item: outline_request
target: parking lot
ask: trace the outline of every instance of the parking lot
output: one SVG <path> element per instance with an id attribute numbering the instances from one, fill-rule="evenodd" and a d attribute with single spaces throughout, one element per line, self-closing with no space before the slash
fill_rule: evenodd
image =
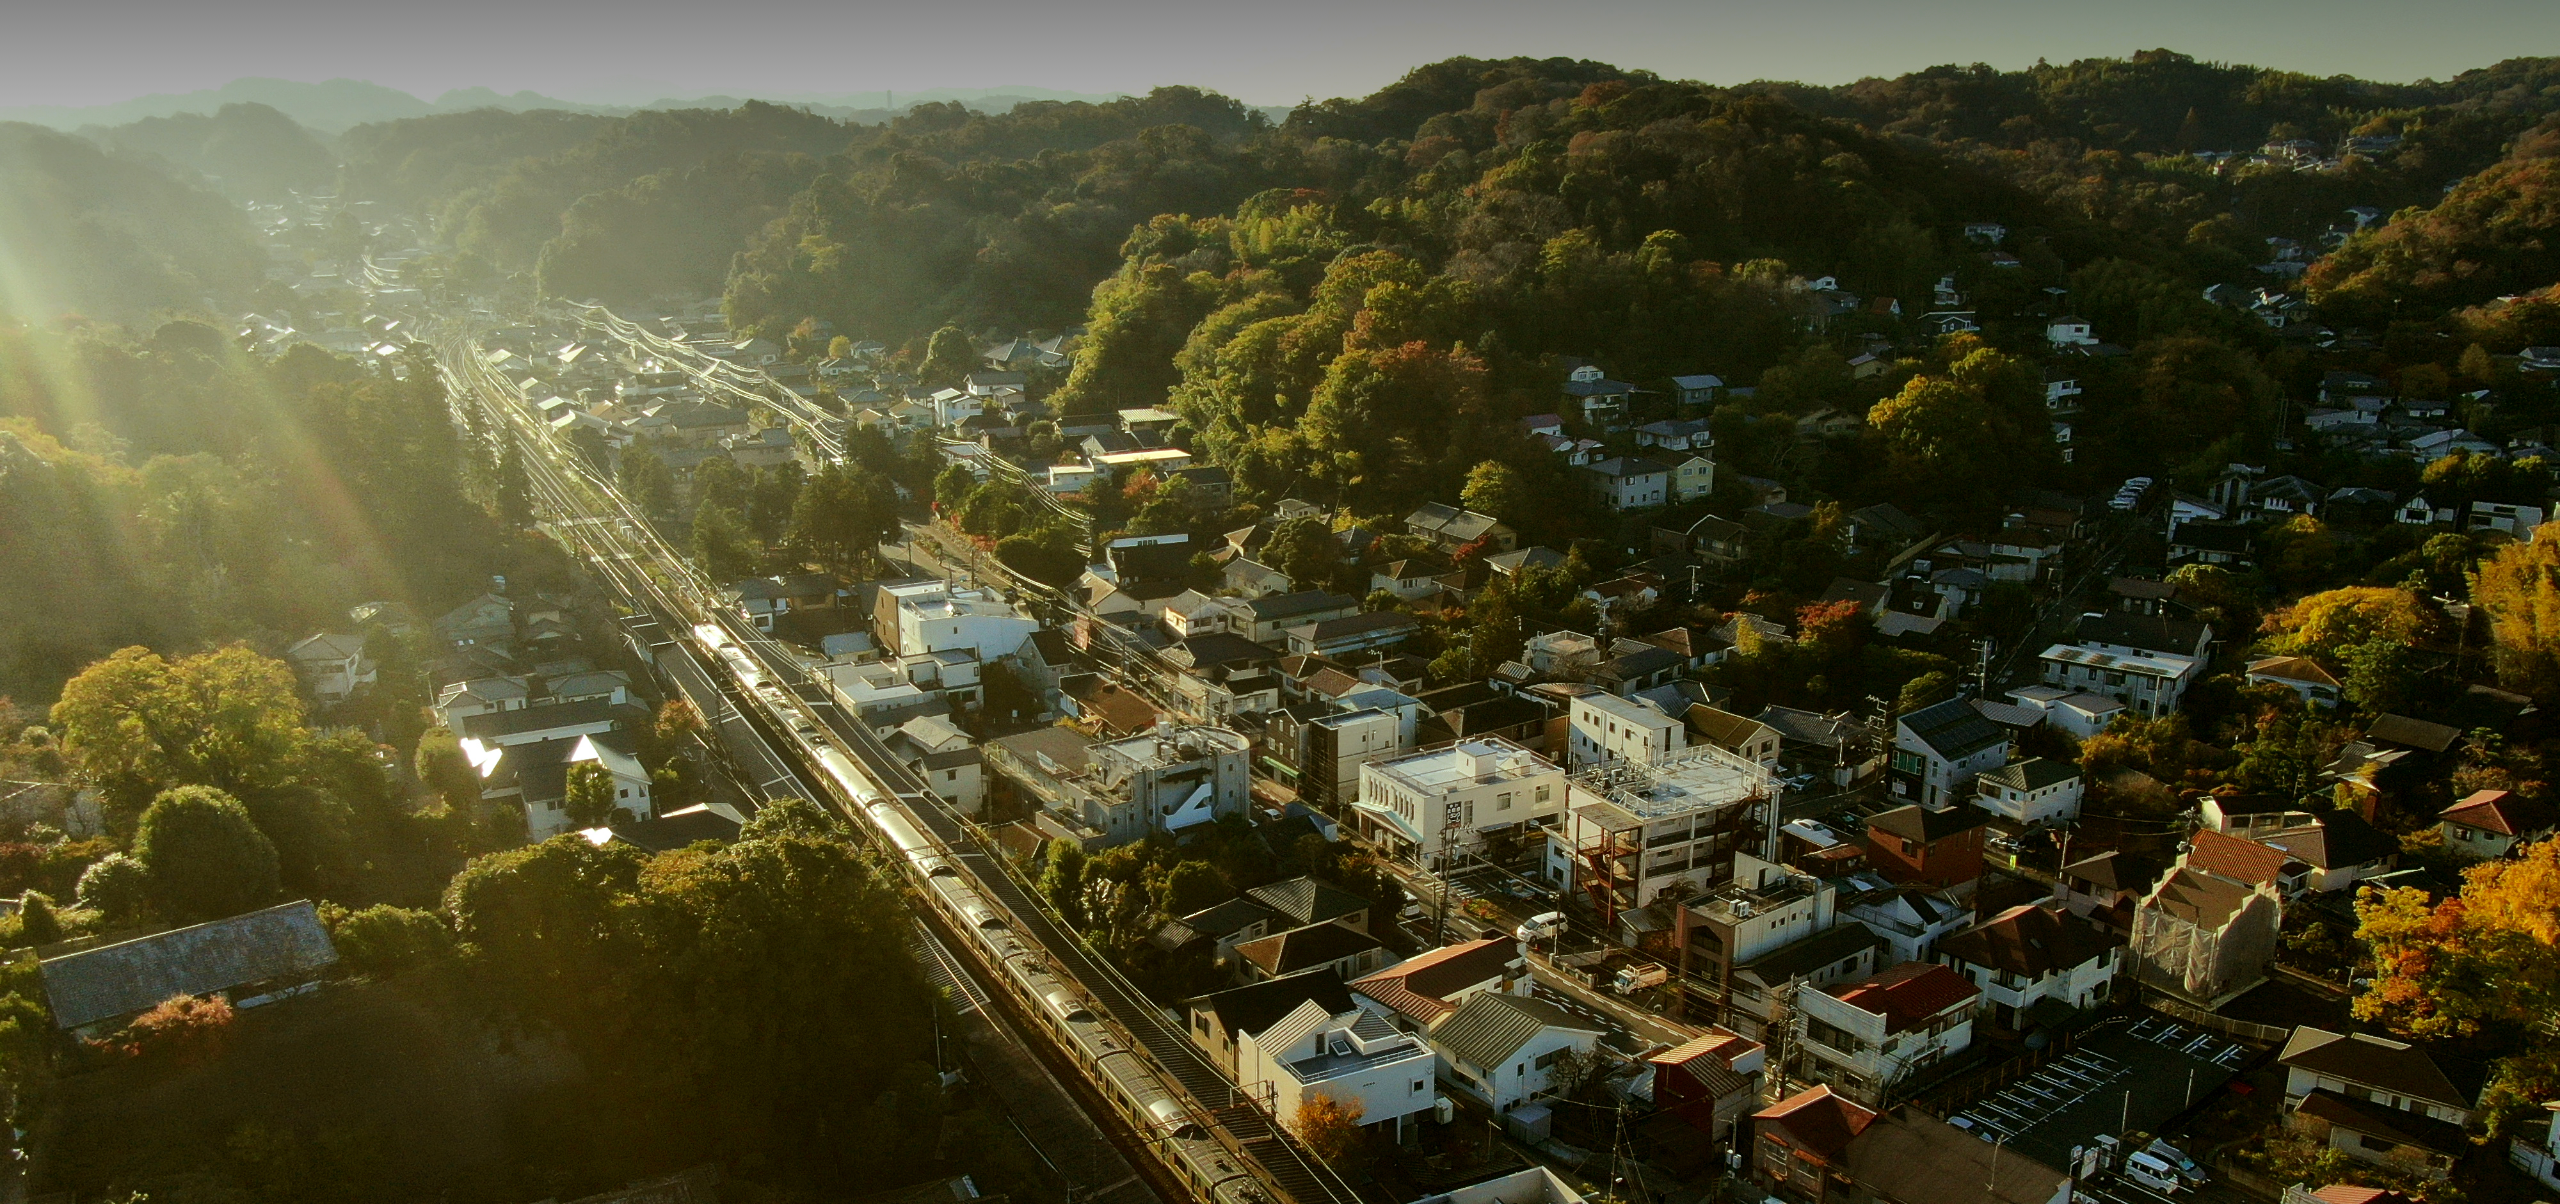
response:
<path id="1" fill-rule="evenodd" d="M 1970 1102 L 1949 1117 L 1949 1123 L 2054 1167 L 2068 1167 L 2073 1148 L 2093 1145 L 2099 1136 L 2158 1132 L 2162 1124 L 2224 1086 L 2252 1057 L 2250 1050 L 2226 1038 L 2147 1013 L 2104 1020 L 2072 1049 L 1997 1091 Z M 2081 1187 L 2083 1196 L 2116 1204 L 2157 1204 L 2169 1195 L 2117 1175 Z M 2240 1200 L 2217 1183 L 2200 1192 L 2176 1192 L 2180 1200 Z"/>

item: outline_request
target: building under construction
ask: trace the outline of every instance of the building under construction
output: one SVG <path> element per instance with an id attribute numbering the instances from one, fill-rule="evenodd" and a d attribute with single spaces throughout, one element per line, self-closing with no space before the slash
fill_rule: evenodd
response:
<path id="1" fill-rule="evenodd" d="M 1584 893 L 1598 913 L 1604 930 L 1614 928 L 1620 916 L 1662 900 L 1681 901 L 1711 890 L 1731 877 L 1736 852 L 1764 855 L 1775 824 L 1779 791 L 1767 769 L 1719 748 L 1699 745 L 1654 763 L 1611 761 L 1577 772 L 1569 781 L 1566 821 L 1550 844 L 1550 874 Z"/>

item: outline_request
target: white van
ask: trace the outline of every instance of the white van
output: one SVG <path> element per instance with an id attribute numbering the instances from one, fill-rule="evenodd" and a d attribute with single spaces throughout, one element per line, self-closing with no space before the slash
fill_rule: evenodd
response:
<path id="1" fill-rule="evenodd" d="M 2165 1194 L 2173 1195 L 2190 1189 L 2189 1185 L 2174 1166 L 2152 1154 L 2142 1151 L 2134 1151 L 2127 1156 L 2124 1168 L 2125 1174 L 2136 1182 Z"/>
<path id="2" fill-rule="evenodd" d="M 1523 943 L 1533 943 L 1555 937 L 1562 933 L 1565 922 L 1565 915 L 1559 911 L 1551 911 L 1530 917 L 1517 927 L 1515 937 Z"/>
<path id="3" fill-rule="evenodd" d="M 2192 1185 L 2201 1187 L 2210 1181 L 2210 1175 L 2182 1151 L 2164 1139 L 2155 1139 L 2146 1146 L 2143 1151 L 2167 1164 L 2183 1179 Z"/>

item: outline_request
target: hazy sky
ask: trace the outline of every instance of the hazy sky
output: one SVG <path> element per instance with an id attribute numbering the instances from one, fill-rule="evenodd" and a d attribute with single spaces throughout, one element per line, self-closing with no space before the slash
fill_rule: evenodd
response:
<path id="1" fill-rule="evenodd" d="M 451 87 L 528 89 L 570 99 L 642 101 L 669 92 L 779 95 L 1024 84 L 1096 93 L 1191 82 L 1262 104 L 1369 92 L 1417 64 L 1454 55 L 1570 55 L 1717 83 L 1779 77 L 1827 84 L 1956 61 L 2008 67 L 2164 46 L 2205 58 L 2399 81 L 2448 75 L 2514 55 L 2560 53 L 2560 2 L 2537 0 L 1794 0 L 922 0 L 412 0 L 0 0 L 0 105 L 98 103 L 212 87 L 242 76 L 367 79 L 431 98 Z"/>

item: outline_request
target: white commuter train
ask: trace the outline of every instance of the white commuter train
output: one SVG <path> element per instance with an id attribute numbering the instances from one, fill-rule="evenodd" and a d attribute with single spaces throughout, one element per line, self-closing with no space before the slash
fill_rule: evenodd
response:
<path id="1" fill-rule="evenodd" d="M 1197 1200 L 1218 1204 L 1284 1204 L 1253 1166 L 1210 1131 L 1144 1056 L 1128 1047 L 1104 1009 L 1060 970 L 1038 943 L 1018 932 L 1014 921 L 915 817 L 913 803 L 887 791 L 787 700 L 787 694 L 768 682 L 752 658 L 721 626 L 707 623 L 694 628 L 694 636 L 727 667 L 747 697 L 764 700 L 780 728 L 793 732 L 803 751 L 842 792 L 883 850 L 894 853 L 917 892 L 974 946 L 972 950 L 1021 1007 L 1069 1051 L 1088 1081 L 1141 1137 L 1150 1154 L 1174 1173 Z"/>

